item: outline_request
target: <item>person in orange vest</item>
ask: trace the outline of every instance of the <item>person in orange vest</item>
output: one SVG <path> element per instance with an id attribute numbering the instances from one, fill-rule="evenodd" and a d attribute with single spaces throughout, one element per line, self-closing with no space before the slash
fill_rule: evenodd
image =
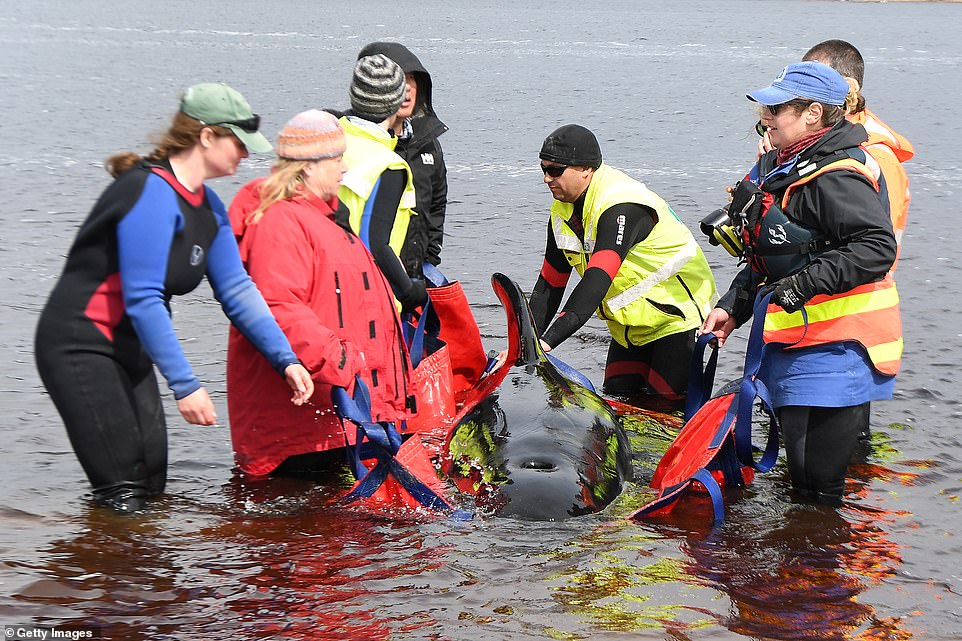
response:
<path id="1" fill-rule="evenodd" d="M 804 498 L 827 504 L 840 504 L 848 465 L 860 432 L 868 428 L 871 401 L 891 398 L 902 349 L 898 295 L 889 272 L 898 250 L 889 215 L 879 195 L 879 185 L 862 145 L 869 137 L 864 126 L 844 119 L 849 85 L 839 73 L 824 64 L 809 61 L 791 64 L 767 87 L 746 95 L 759 104 L 760 118 L 775 148 L 760 157 L 748 176 L 735 187 L 729 213 L 739 220 L 748 261 L 700 329 L 715 334 L 721 347 L 733 330 L 751 318 L 755 296 L 761 287 L 774 292 L 765 316 L 765 355 L 760 376 L 769 388 L 778 415 L 794 490 Z"/>
<path id="2" fill-rule="evenodd" d="M 850 122 L 863 125 L 868 132 L 868 139 L 862 146 L 875 160 L 884 179 L 889 211 L 900 254 L 910 199 L 909 180 L 903 164 L 915 155 L 914 147 L 906 138 L 892 129 L 867 107 L 865 98 L 861 93 L 864 76 L 864 60 L 858 49 L 844 40 L 832 39 L 816 44 L 804 54 L 803 61 L 815 61 L 830 66 L 841 74 L 849 84 L 850 88 L 846 103 L 846 117 Z M 766 133 L 760 142 L 760 154 L 773 149 Z M 898 259 L 891 268 L 894 272 Z"/>
<path id="3" fill-rule="evenodd" d="M 844 40 L 827 40 L 814 46 L 803 56 L 803 60 L 820 62 L 831 67 L 843 75 L 850 86 L 849 101 L 846 105 L 847 119 L 866 128 L 869 138 L 862 146 L 878 163 L 887 187 L 887 193 L 894 233 L 901 253 L 903 235 L 906 225 L 910 196 L 908 176 L 902 164 L 914 156 L 914 147 L 906 138 L 893 130 L 867 108 L 865 99 L 861 92 L 864 74 L 864 61 L 857 48 Z"/>

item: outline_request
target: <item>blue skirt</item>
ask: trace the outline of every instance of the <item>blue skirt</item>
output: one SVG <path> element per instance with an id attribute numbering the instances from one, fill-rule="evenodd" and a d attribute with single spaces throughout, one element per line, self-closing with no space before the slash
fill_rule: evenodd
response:
<path id="1" fill-rule="evenodd" d="M 784 349 L 766 345 L 766 351 L 759 376 L 767 385 L 771 393 L 773 406 L 848 407 L 872 401 L 891 399 L 894 389 L 895 377 L 878 373 L 872 366 L 866 350 L 858 342 L 843 342 L 796 349 Z"/>

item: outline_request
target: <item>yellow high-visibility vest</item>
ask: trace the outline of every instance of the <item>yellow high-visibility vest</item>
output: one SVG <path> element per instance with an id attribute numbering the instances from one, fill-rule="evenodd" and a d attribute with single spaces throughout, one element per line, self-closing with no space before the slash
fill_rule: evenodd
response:
<path id="1" fill-rule="evenodd" d="M 556 243 L 572 266 L 583 276 L 594 249 L 600 215 L 612 206 L 625 203 L 644 205 L 656 210 L 657 222 L 648 237 L 630 249 L 613 280 L 597 313 L 607 324 L 614 340 L 623 346 L 640 346 L 672 334 L 699 327 L 717 300 L 714 279 L 704 254 L 690 232 L 665 201 L 640 182 L 603 163 L 594 173 L 586 194 L 582 213 L 584 232 L 584 243 L 569 226 L 574 204 L 554 201 L 551 208 L 551 223 Z"/>

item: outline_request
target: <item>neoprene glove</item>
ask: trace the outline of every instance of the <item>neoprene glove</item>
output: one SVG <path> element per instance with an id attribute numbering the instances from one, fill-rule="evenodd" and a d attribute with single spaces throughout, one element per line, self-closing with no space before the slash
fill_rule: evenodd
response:
<path id="1" fill-rule="evenodd" d="M 804 270 L 776 282 L 772 300 L 787 312 L 792 313 L 801 310 L 805 303 L 815 295 L 814 287 L 811 277 Z"/>
<path id="2" fill-rule="evenodd" d="M 411 287 L 407 295 L 399 299 L 402 306 L 402 313 L 410 312 L 424 305 L 427 300 L 428 296 L 426 289 L 425 281 L 419 280 L 411 280 Z"/>

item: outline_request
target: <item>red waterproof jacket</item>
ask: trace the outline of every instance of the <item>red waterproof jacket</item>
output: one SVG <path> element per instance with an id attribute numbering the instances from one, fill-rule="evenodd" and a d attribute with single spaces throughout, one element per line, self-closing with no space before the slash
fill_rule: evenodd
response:
<path id="1" fill-rule="evenodd" d="M 289 400 L 291 392 L 266 360 L 234 326 L 230 330 L 227 367 L 228 401 L 232 439 L 236 462 L 243 472 L 258 475 L 268 474 L 289 456 L 345 446 L 345 435 L 331 404 L 331 385 L 348 387 L 359 372 L 370 390 L 373 420 L 398 421 L 407 418 L 406 401 L 409 391 L 410 362 L 402 338 L 391 290 L 362 241 L 333 222 L 338 199 L 326 202 L 316 197 L 304 197 L 272 204 L 255 224 L 246 225 L 246 216 L 258 206 L 261 178 L 245 186 L 236 196 L 229 210 L 233 231 L 238 238 L 242 260 L 303 365 L 310 371 L 317 387 L 310 403 L 297 408 Z M 348 430 L 352 443 L 355 434 Z"/>

